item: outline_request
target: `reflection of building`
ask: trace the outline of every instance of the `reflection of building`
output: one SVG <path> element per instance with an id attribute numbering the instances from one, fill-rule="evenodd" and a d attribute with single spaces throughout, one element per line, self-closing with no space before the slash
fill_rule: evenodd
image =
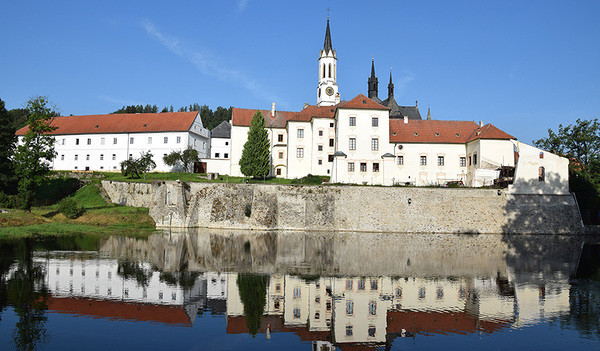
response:
<path id="1" fill-rule="evenodd" d="M 50 310 L 109 318 L 141 320 L 190 325 L 194 322 L 197 314 L 208 308 L 214 313 L 221 314 L 225 312 L 225 303 L 227 296 L 226 278 L 221 274 L 217 273 L 194 274 L 182 275 L 178 273 L 161 272 L 152 270 L 149 264 L 103 258 L 96 254 L 84 255 L 50 253 L 46 255 L 34 257 L 34 261 L 44 267 L 46 284 L 50 293 L 49 305 Z"/>

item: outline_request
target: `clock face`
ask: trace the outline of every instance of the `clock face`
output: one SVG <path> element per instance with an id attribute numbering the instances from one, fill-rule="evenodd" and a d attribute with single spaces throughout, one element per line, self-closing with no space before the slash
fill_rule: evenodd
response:
<path id="1" fill-rule="evenodd" d="M 326 94 L 330 96 L 334 94 L 334 89 L 331 87 L 327 87 L 326 90 Z"/>

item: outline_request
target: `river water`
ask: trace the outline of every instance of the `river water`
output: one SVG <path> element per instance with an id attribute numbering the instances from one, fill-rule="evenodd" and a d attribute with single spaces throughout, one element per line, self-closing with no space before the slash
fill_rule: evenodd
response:
<path id="1" fill-rule="evenodd" d="M 147 238 L 78 236 L 0 241 L 0 340 L 3 350 L 135 349 L 220 350 L 251 349 L 319 350 L 494 349 L 600 349 L 600 282 L 580 275 L 597 273 L 597 262 L 580 261 L 582 244 L 599 244 L 600 238 L 591 236 L 517 236 L 457 234 L 442 235 L 260 232 L 189 230 L 158 232 Z M 583 254 L 593 260 L 597 252 Z"/>

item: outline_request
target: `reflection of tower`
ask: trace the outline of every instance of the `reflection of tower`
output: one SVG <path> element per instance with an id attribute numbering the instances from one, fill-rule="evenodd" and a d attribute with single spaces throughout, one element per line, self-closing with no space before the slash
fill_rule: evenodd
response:
<path id="1" fill-rule="evenodd" d="M 327 23 L 325 39 L 323 48 L 320 52 L 319 59 L 319 81 L 317 91 L 317 106 L 330 106 L 334 105 L 340 101 L 340 97 L 336 80 L 337 66 L 337 57 L 336 52 L 332 47 L 331 37 L 329 23 L 329 19 L 327 19 Z"/>

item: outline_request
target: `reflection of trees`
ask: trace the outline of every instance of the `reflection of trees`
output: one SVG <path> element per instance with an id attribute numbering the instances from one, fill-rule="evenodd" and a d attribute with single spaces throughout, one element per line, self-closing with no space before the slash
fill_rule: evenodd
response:
<path id="1" fill-rule="evenodd" d="M 243 304 L 246 324 L 251 335 L 255 336 L 260 326 L 260 323 L 266 302 L 266 297 L 267 287 L 269 280 L 269 276 L 265 275 L 252 274 L 248 273 L 238 274 L 237 282 L 240 298 Z"/>
<path id="2" fill-rule="evenodd" d="M 596 282 L 591 284 L 584 284 L 580 286 L 576 285 L 571 287 L 569 300 L 570 308 L 570 313 L 562 316 L 559 319 L 562 327 L 567 326 L 574 327 L 583 337 L 594 337 L 600 339 L 600 288 Z"/>
<path id="3" fill-rule="evenodd" d="M 46 298 L 48 294 L 47 288 L 45 284 L 45 273 L 42 266 L 38 264 L 34 264 L 32 257 L 33 243 L 31 239 L 22 239 L 14 248 L 12 257 L 16 260 L 16 265 L 10 277 L 6 282 L 2 281 L 2 289 L 6 291 L 7 303 L 13 306 L 14 312 L 18 315 L 19 319 L 15 326 L 14 341 L 17 349 L 22 350 L 35 350 L 38 344 L 45 342 L 47 337 L 45 324 L 47 320 L 46 314 L 47 306 Z M 3 269 L 2 275 L 4 276 L 5 263 L 3 259 L 2 269 Z M 3 256 L 7 253 L 2 250 Z"/>
<path id="4" fill-rule="evenodd" d="M 117 274 L 124 279 L 132 279 L 136 281 L 139 286 L 144 287 L 148 287 L 149 283 L 152 276 L 152 272 L 148 269 L 144 268 L 142 264 L 140 263 L 127 260 L 119 260 Z"/>

